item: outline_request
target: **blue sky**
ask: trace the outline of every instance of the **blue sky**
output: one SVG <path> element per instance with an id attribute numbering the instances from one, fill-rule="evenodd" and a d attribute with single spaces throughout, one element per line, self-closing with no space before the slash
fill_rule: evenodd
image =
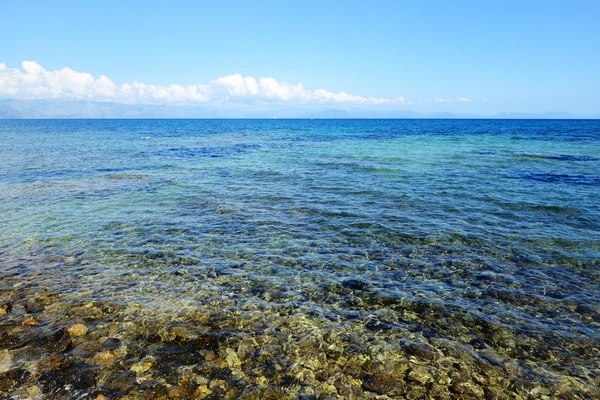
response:
<path id="1" fill-rule="evenodd" d="M 420 2 L 382 1 L 332 2 L 320 0 L 291 2 L 237 1 L 197 2 L 160 1 L 128 2 L 4 1 L 0 13 L 0 97 L 81 97 L 102 101 L 147 102 L 189 102 L 220 107 L 242 104 L 246 107 L 311 105 L 326 108 L 368 107 L 372 108 L 473 113 L 566 111 L 576 114 L 600 114 L 598 95 L 600 91 L 600 1 L 440 1 Z M 104 74 L 117 89 L 87 81 L 87 77 L 46 74 L 66 68 L 98 78 Z M 26 78 L 22 61 L 35 61 L 43 69 L 34 80 Z M 140 82 L 151 86 L 124 91 L 119 85 Z M 180 95 L 179 86 L 166 91 L 173 83 L 194 92 Z M 240 73 L 242 79 L 217 80 Z M 52 86 L 37 90 L 33 85 Z M 70 84 L 88 85 L 77 89 Z M 263 82 L 259 78 L 275 78 Z"/>

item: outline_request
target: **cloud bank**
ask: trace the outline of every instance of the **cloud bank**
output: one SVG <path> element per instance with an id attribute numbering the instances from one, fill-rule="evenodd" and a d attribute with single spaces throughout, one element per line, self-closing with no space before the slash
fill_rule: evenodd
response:
<path id="1" fill-rule="evenodd" d="M 436 103 L 453 103 L 457 102 L 459 103 L 472 102 L 472 100 L 466 97 L 458 97 L 460 98 L 453 99 L 449 99 L 435 98 L 434 101 Z"/>
<path id="2" fill-rule="evenodd" d="M 268 103 L 272 102 L 316 104 L 329 103 L 341 103 L 363 105 L 380 105 L 413 104 L 402 97 L 388 98 L 364 97 L 342 92 L 331 92 L 324 89 L 306 90 L 301 83 L 291 84 L 278 81 L 270 77 L 257 79 L 236 74 L 218 78 L 204 84 L 191 85 L 185 86 L 174 84 L 166 86 L 148 84 L 139 82 L 116 84 L 104 74 L 97 77 L 85 72 L 79 72 L 67 67 L 54 71 L 48 71 L 35 61 L 23 61 L 20 68 L 8 68 L 5 63 L 0 63 L 0 97 L 20 99 L 81 99 L 132 104 L 148 104 L 163 103 L 167 104 L 188 103 Z"/>

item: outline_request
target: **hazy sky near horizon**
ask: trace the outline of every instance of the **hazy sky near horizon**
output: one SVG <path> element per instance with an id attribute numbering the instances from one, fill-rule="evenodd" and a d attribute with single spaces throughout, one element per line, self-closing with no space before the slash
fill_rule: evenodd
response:
<path id="1" fill-rule="evenodd" d="M 79 98 L 130 103 L 195 103 L 217 107 L 240 103 L 251 107 L 312 105 L 327 108 L 361 107 L 429 112 L 442 111 L 474 113 L 565 111 L 583 115 L 600 114 L 600 23 L 600 1 L 433 1 L 425 2 L 381 1 L 306 1 L 273 2 L 209 1 L 150 1 L 105 1 L 101 2 L 55 1 L 3 2 L 0 8 L 0 98 Z"/>

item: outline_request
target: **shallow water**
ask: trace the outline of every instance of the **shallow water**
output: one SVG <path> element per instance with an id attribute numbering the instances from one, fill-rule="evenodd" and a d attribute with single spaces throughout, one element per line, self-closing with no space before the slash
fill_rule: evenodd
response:
<path id="1" fill-rule="evenodd" d="M 118 397 L 155 389 L 169 397 L 185 389 L 199 398 L 285 398 L 373 398 L 377 396 L 425 398 L 517 398 L 597 398 L 600 378 L 600 121 L 398 120 L 82 120 L 12 121 L 0 121 L 0 303 L 11 304 L 11 311 L 1 316 L 0 335 L 21 340 L 19 348 L 0 338 L 0 371 L 25 370 L 32 376 L 3 390 L 13 395 Z M 49 388 L 40 377 L 39 361 L 53 352 L 85 366 L 94 374 L 94 383 L 80 388 L 67 378 Z M 82 321 L 91 329 L 84 338 L 72 338 L 68 349 L 31 351 L 33 339 Z M 115 337 L 122 343 L 109 363 L 94 362 L 102 347 L 86 353 L 80 348 Z M 140 373 L 134 366 L 146 357 L 154 357 L 152 367 Z M 135 371 L 135 383 L 121 384 L 117 377 Z M 25 327 L 20 324 L 31 315 L 42 323 L 39 327 Z M 197 344 L 207 334 L 211 344 Z"/>

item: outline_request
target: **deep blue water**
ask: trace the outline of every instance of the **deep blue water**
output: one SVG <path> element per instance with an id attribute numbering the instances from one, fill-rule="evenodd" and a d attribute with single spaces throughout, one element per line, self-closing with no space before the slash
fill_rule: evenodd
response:
<path id="1" fill-rule="evenodd" d="M 474 332 L 465 319 L 502 326 L 514 334 L 551 341 L 590 370 L 598 366 L 598 358 L 574 353 L 575 343 L 600 342 L 600 121 L 578 120 L 4 120 L 0 122 L 0 273 L 14 283 L 24 278 L 63 294 L 66 302 L 102 299 L 176 317 L 183 310 L 207 307 L 226 296 L 233 310 L 243 311 L 250 301 L 262 304 L 264 314 L 281 306 L 340 325 L 363 324 L 371 331 L 382 329 L 418 331 L 414 323 L 425 323 L 439 335 L 459 342 Z M 456 334 L 425 320 L 424 307 L 449 326 L 457 324 Z M 519 359 L 519 348 L 508 343 L 504 353 Z M 389 304 L 400 304 L 408 311 L 402 314 Z"/>

